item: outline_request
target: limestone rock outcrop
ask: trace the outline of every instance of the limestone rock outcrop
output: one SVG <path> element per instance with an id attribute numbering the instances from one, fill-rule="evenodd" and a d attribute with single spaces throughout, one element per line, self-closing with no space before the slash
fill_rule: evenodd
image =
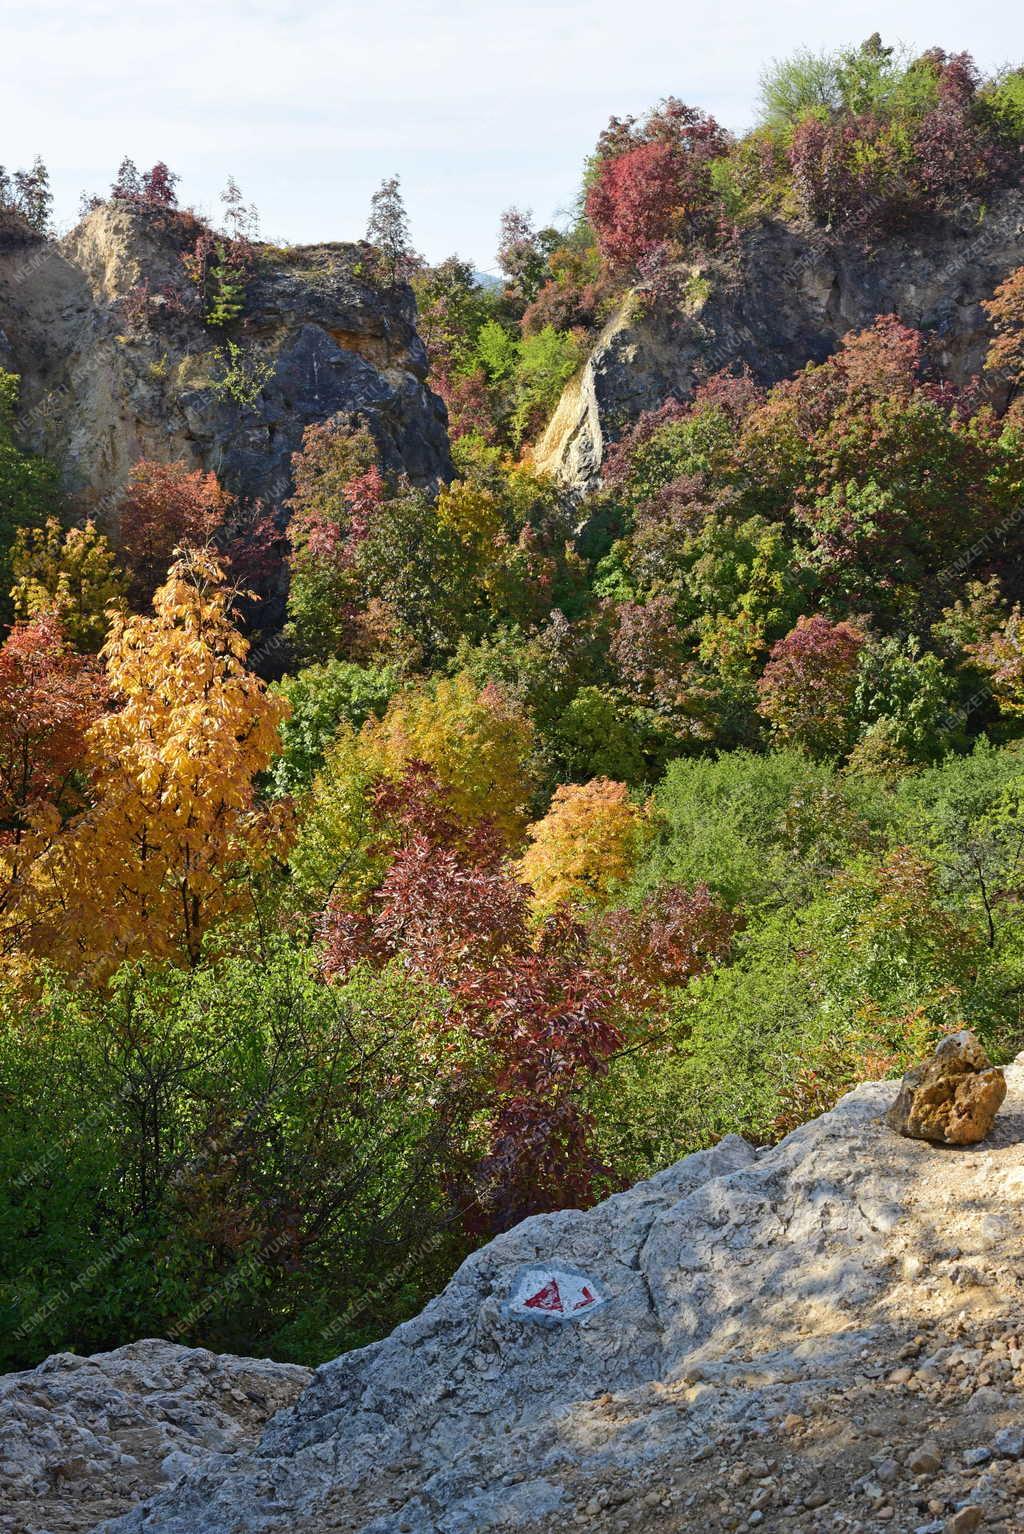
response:
<path id="1" fill-rule="evenodd" d="M 1007 1099 L 985 1145 L 958 1154 L 892 1133 L 882 1120 L 898 1093 L 897 1083 L 868 1083 L 767 1151 L 731 1137 L 589 1211 L 566 1211 L 532 1218 L 470 1257 L 440 1296 L 388 1338 L 323 1365 L 296 1396 L 296 1375 L 282 1372 L 277 1386 L 293 1401 L 267 1424 L 258 1443 L 192 1426 L 198 1380 L 272 1367 L 144 1342 L 128 1352 L 145 1369 L 147 1349 L 168 1388 L 132 1387 L 132 1410 L 168 1421 L 180 1397 L 188 1442 L 132 1470 L 120 1494 L 131 1510 L 95 1526 L 103 1534 L 551 1534 L 571 1527 L 602 1534 L 638 1528 L 672 1534 L 695 1530 L 929 1529 L 939 1534 L 964 1513 L 1008 1534 L 1024 1497 L 1024 1462 L 1019 1458 L 1024 1351 L 1024 1054 L 1006 1070 Z M 134 1455 L 107 1400 L 114 1353 L 66 1375 L 85 1384 L 78 1410 L 90 1444 L 66 1443 L 78 1482 L 61 1472 L 45 1383 L 72 1366 L 62 1357 L 2 1385 L 19 1406 L 0 1423 L 0 1475 L 13 1426 L 21 1464 L 26 1434 L 40 1443 L 39 1503 L 18 1502 L 3 1534 L 66 1534 L 82 1528 L 90 1475 L 102 1490 L 113 1450 Z"/>
<path id="2" fill-rule="evenodd" d="M 993 200 L 980 222 L 975 213 L 922 225 L 911 235 L 866 241 L 853 234 L 800 229 L 770 220 L 744 233 L 736 251 L 701 268 L 680 268 L 674 274 L 678 297 L 671 301 L 630 293 L 607 323 L 580 372 L 570 382 L 535 452 L 536 463 L 579 492 L 598 484 L 605 450 L 639 414 L 671 398 L 686 399 L 701 378 L 727 367 L 746 366 L 760 383 L 770 384 L 830 355 L 845 332 L 871 325 L 879 314 L 896 312 L 905 323 L 935 333 L 939 350 L 935 362 L 944 376 L 961 383 L 979 370 L 988 341 L 981 301 L 1024 260 L 1024 191 L 1013 189 Z"/>
<path id="3" fill-rule="evenodd" d="M 245 316 L 226 333 L 205 326 L 181 259 L 189 245 L 178 225 L 124 204 L 107 203 L 94 210 L 63 241 L 0 240 L 0 365 L 23 375 L 21 426 L 30 445 L 57 460 L 69 491 L 83 493 L 103 515 L 137 458 L 180 459 L 216 472 L 231 492 L 274 508 L 291 494 L 290 455 L 299 447 L 305 426 L 341 413 L 359 416 L 374 432 L 385 466 L 406 472 L 417 483 L 433 483 L 451 473 L 445 406 L 426 386 L 427 359 L 416 329 L 414 296 L 405 284 L 383 291 L 366 277 L 368 246 L 336 244 L 287 248 L 260 247 L 246 291 Z M 255 382 L 241 401 L 223 387 L 230 339 L 238 347 L 242 366 Z"/>
<path id="4" fill-rule="evenodd" d="M 14 1534 L 26 1529 L 84 1530 L 136 1504 L 162 1485 L 172 1484 L 185 1470 L 212 1452 L 229 1453 L 254 1444 L 269 1418 L 293 1401 L 311 1380 L 311 1371 L 298 1366 L 221 1355 L 148 1339 L 87 1358 L 65 1353 L 51 1356 L 37 1368 L 0 1378 L 0 1532 Z"/>
<path id="5" fill-rule="evenodd" d="M 885 1117 L 889 1126 L 905 1136 L 953 1146 L 977 1144 L 987 1136 L 1007 1093 L 1004 1073 L 992 1065 L 978 1039 L 967 1029 L 943 1037 L 931 1057 L 904 1075 L 896 1101 Z"/>

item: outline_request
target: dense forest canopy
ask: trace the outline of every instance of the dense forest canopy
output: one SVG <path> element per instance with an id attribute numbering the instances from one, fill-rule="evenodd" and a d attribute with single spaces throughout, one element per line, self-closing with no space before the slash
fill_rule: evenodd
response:
<path id="1" fill-rule="evenodd" d="M 429 269 L 414 256 L 396 178 L 374 198 L 364 265 L 382 288 L 412 281 L 434 386 L 449 406 L 456 477 L 428 488 L 386 468 L 367 422 L 337 416 L 307 429 L 285 517 L 238 502 L 214 476 L 182 463 L 137 463 L 107 524 L 83 515 L 18 433 L 18 379 L 0 374 L 0 1302 L 5 1366 L 147 1334 L 314 1361 L 371 1338 L 421 1303 L 476 1241 L 535 1211 L 587 1203 L 733 1130 L 768 1144 L 863 1080 L 897 1072 L 945 1029 L 969 1023 L 997 1058 L 1024 1044 L 1024 392 L 1024 266 L 991 293 L 986 371 L 961 388 L 942 380 L 931 339 L 886 313 L 824 360 L 769 388 L 740 371 L 708 374 L 694 394 L 637 418 L 607 456 L 601 489 L 580 503 L 534 467 L 529 448 L 601 324 L 627 289 L 669 303 L 700 252 L 727 253 L 762 218 L 809 223 L 868 244 L 985 203 L 1024 178 L 1024 72 L 983 80 L 966 55 L 901 56 L 877 39 L 835 56 L 799 55 L 766 71 L 759 126 L 740 139 L 671 97 L 641 119 L 612 119 L 587 165 L 574 220 L 557 231 L 512 208 L 500 232 L 504 286 L 484 288 L 458 257 Z M 246 364 L 246 289 L 267 256 L 254 211 L 230 183 L 219 230 L 178 204 L 175 175 L 123 163 L 109 197 L 173 231 L 202 321 L 225 342 L 240 400 L 261 381 Z M 44 232 L 50 215 L 45 167 L 0 177 L 4 237 Z M 288 578 L 285 675 L 267 684 L 252 649 L 284 560 Z M 163 324 L 147 290 L 125 302 L 125 328 Z"/>

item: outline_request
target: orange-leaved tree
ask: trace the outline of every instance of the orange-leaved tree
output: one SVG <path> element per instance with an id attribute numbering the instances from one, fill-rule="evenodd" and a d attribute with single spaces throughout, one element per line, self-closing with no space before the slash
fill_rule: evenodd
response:
<path id="1" fill-rule="evenodd" d="M 40 897 L 60 908 L 50 950 L 57 962 L 83 964 L 102 975 L 122 959 L 150 955 L 194 965 L 209 930 L 246 907 L 250 899 L 249 871 L 266 866 L 287 844 L 287 809 L 260 807 L 253 784 L 279 746 L 279 725 L 288 710 L 244 665 L 248 645 L 229 619 L 233 591 L 210 551 L 181 551 L 155 596 L 153 616 L 116 615 L 102 655 L 111 692 L 122 706 L 100 718 L 90 732 L 93 803 L 55 844 Z"/>
<path id="2" fill-rule="evenodd" d="M 220 487 L 215 474 L 189 469 L 185 462 L 164 463 L 140 459 L 134 466 L 118 507 L 121 552 L 131 575 L 133 600 L 142 605 L 165 578 L 176 547 L 183 545 L 203 545 L 210 541 L 234 504 L 230 495 Z"/>
<path id="3" fill-rule="evenodd" d="M 626 784 L 598 777 L 582 785 L 563 785 L 556 790 L 547 814 L 527 830 L 530 844 L 518 865 L 519 876 L 531 887 L 534 914 L 547 917 L 562 904 L 577 907 L 601 903 L 631 875 L 648 827 L 646 810 L 632 802 Z"/>
<path id="4" fill-rule="evenodd" d="M 1019 388 L 1024 385 L 1024 266 L 1021 266 L 996 288 L 993 299 L 981 305 L 988 313 L 996 334 L 990 345 L 986 359 L 986 368 L 1003 372 L 1013 385 Z"/>

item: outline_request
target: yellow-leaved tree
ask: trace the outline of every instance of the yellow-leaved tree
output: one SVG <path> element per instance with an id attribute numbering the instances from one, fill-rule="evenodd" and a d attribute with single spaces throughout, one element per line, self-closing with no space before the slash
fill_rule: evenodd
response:
<path id="1" fill-rule="evenodd" d="M 127 583 L 109 542 L 92 521 L 65 530 L 57 519 L 50 517 L 43 528 L 21 528 L 17 532 L 10 560 L 15 582 L 10 593 L 17 620 L 32 620 L 47 612 L 58 615 L 63 632 L 77 649 L 87 652 L 97 652 L 106 638 L 113 608 L 124 608 Z"/>
<path id="2" fill-rule="evenodd" d="M 453 811 L 470 826 L 489 818 L 512 846 L 520 842 L 526 823 L 529 798 L 536 784 L 533 765 L 534 732 L 531 720 L 519 704 L 495 684 L 478 685 L 468 673 L 460 672 L 451 678 L 396 694 L 382 720 L 368 722 L 362 733 L 367 744 L 382 760 L 385 770 L 398 777 L 407 761 L 419 760 L 431 767 L 440 783 L 450 792 Z"/>
<path id="3" fill-rule="evenodd" d="M 529 845 L 518 865 L 519 875 L 532 889 L 531 907 L 537 916 L 546 917 L 562 904 L 579 907 L 601 903 L 630 877 L 648 831 L 649 820 L 645 810 L 631 801 L 626 784 L 598 777 L 582 785 L 562 785 L 556 790 L 547 814 L 528 828 Z"/>
<path id="4" fill-rule="evenodd" d="M 314 904 L 332 895 L 358 903 L 380 879 L 383 870 L 373 845 L 380 839 L 372 809 L 373 787 L 383 779 L 400 780 L 410 762 L 424 762 L 447 795 L 447 805 L 469 829 L 490 820 L 511 849 L 520 848 L 527 819 L 527 806 L 535 785 L 532 724 L 522 708 L 496 685 L 479 686 L 467 673 L 407 688 L 392 699 L 383 720 L 369 720 L 359 732 L 346 725 L 340 731 L 312 788 L 291 865 L 296 887 Z"/>
<path id="5" fill-rule="evenodd" d="M 288 807 L 261 808 L 253 784 L 279 746 L 279 727 L 288 707 L 244 666 L 248 645 L 230 619 L 231 588 L 211 551 L 181 550 L 154 598 L 152 616 L 116 614 L 101 656 L 117 709 L 102 716 L 90 730 L 91 805 L 60 837 L 38 875 L 38 898 L 52 914 L 49 953 L 57 962 L 105 974 L 123 959 L 150 955 L 194 965 L 209 930 L 246 907 L 251 897 L 247 875 L 287 850 Z"/>

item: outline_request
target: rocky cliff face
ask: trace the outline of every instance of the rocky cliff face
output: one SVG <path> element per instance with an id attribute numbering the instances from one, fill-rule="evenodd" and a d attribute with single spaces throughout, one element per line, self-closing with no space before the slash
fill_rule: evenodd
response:
<path id="1" fill-rule="evenodd" d="M 234 494 L 278 506 L 291 491 L 290 461 L 306 426 L 341 412 L 356 413 L 372 428 L 386 465 L 424 484 L 450 473 L 445 407 L 426 387 L 426 356 L 415 328 L 415 305 L 407 286 L 383 292 L 361 274 L 369 251 L 359 245 L 326 245 L 278 250 L 259 246 L 243 317 L 223 333 L 204 325 L 180 258 L 187 245 L 178 226 L 154 214 L 111 202 L 96 209 L 63 242 L 12 241 L 0 246 L 0 364 L 23 375 L 23 426 L 30 443 L 58 461 L 69 489 L 103 504 L 113 498 L 137 458 L 180 459 L 215 471 Z M 233 398 L 224 383 L 230 362 L 226 341 L 236 343 L 246 399 Z"/>
<path id="2" fill-rule="evenodd" d="M 671 272 L 676 299 L 647 300 L 632 292 L 607 324 L 581 373 L 571 381 L 536 451 L 537 464 L 580 491 L 598 483 L 604 451 L 639 414 L 673 397 L 686 399 L 700 379 L 723 368 L 747 365 L 757 380 L 768 385 L 831 353 L 845 332 L 870 325 L 879 314 L 895 312 L 908 324 L 936 334 L 937 364 L 946 376 L 960 383 L 979 370 L 988 343 L 982 304 L 1001 280 L 1024 261 L 1024 191 L 1002 193 L 981 219 L 948 220 L 869 247 L 848 232 L 839 238 L 768 222 L 744 235 L 735 254 L 704 267 Z"/>
<path id="3" fill-rule="evenodd" d="M 321 1367 L 304 1390 L 301 1372 L 147 1342 L 84 1363 L 63 1355 L 0 1384 L 0 1530 L 56 1534 L 91 1527 L 88 1508 L 127 1509 L 102 1534 L 452 1534 L 656 1531 L 831 1530 L 967 1534 L 975 1528 L 1020 1533 L 1024 1500 L 1024 1055 L 1007 1072 L 1008 1098 L 985 1144 L 957 1150 L 899 1136 L 882 1122 L 897 1095 L 896 1083 L 868 1084 L 767 1152 L 732 1137 L 593 1209 L 534 1217 L 472 1256 L 424 1312 L 383 1341 Z M 280 1394 L 293 1399 L 253 1444 L 261 1413 Z M 53 1419 L 78 1421 L 78 1439 Z M 134 1460 L 118 1481 L 119 1454 Z"/>

